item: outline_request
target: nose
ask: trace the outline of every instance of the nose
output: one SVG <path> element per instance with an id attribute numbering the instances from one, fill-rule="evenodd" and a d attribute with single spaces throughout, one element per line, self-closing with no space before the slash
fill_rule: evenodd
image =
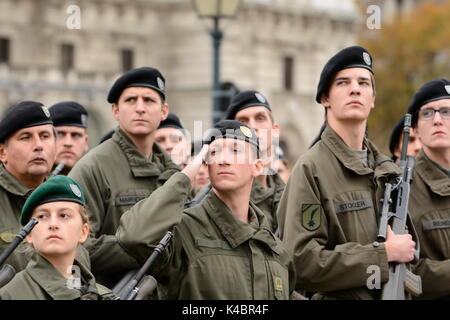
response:
<path id="1" fill-rule="evenodd" d="M 71 136 L 68 134 L 63 138 L 63 142 L 64 146 L 70 147 L 73 144 Z"/>
<path id="2" fill-rule="evenodd" d="M 433 118 L 433 123 L 443 124 L 442 123 L 442 118 L 440 113 L 439 110 L 435 110 Z"/>
<path id="3" fill-rule="evenodd" d="M 360 94 L 360 86 L 357 80 L 352 80 L 350 86 L 351 94 Z"/>
<path id="4" fill-rule="evenodd" d="M 136 112 L 140 113 L 144 113 L 145 111 L 145 104 L 142 98 L 143 97 L 138 97 L 136 105 Z"/>
<path id="5" fill-rule="evenodd" d="M 36 134 L 33 139 L 35 144 L 33 149 L 35 150 L 33 151 L 42 151 L 43 149 L 44 144 L 41 138 L 38 134 Z"/>
<path id="6" fill-rule="evenodd" d="M 49 220 L 49 229 L 52 230 L 57 230 L 59 227 L 58 220 L 56 216 L 57 215 L 50 215 Z"/>

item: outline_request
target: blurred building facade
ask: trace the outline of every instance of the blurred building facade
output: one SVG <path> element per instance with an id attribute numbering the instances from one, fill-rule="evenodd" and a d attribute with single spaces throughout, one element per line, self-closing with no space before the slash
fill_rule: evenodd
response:
<path id="1" fill-rule="evenodd" d="M 111 107 L 106 100 L 106 96 L 115 78 L 130 68 L 145 66 L 156 66 L 166 78 L 167 96 L 171 111 L 178 114 L 187 128 L 194 134 L 194 120 L 203 131 L 211 124 L 212 45 L 208 32 L 210 21 L 198 19 L 189 0 L 0 0 L 0 113 L 21 100 L 38 100 L 49 106 L 62 100 L 75 100 L 87 107 L 90 114 L 89 132 L 91 146 L 96 145 L 103 134 L 115 127 L 116 123 L 111 114 Z M 315 93 L 320 71 L 328 58 L 343 47 L 354 44 L 357 29 L 361 22 L 361 15 L 352 0 L 244 0 L 236 19 L 223 21 L 221 25 L 224 32 L 221 54 L 221 82 L 242 90 L 256 89 L 262 92 L 273 106 L 275 119 L 281 126 L 281 144 L 291 161 L 295 161 L 318 133 L 324 117 L 323 108 L 314 101 Z M 70 29 L 70 23 L 77 13 L 73 6 L 79 8 L 80 28 Z"/>

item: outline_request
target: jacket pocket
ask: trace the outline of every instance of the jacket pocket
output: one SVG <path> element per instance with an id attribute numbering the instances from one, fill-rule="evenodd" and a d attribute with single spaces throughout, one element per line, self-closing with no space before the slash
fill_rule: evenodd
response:
<path id="1" fill-rule="evenodd" d="M 269 288 L 269 292 L 273 292 L 273 295 L 276 300 L 289 300 L 289 274 L 287 268 L 281 265 L 278 261 L 274 260 L 266 260 L 266 265 L 268 277 Z"/>

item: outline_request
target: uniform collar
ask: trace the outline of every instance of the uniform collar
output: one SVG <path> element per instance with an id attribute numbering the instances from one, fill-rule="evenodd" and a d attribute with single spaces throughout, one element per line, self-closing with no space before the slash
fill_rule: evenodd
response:
<path id="1" fill-rule="evenodd" d="M 80 299 L 82 296 L 81 291 L 77 289 L 70 289 L 67 285 L 67 279 L 60 274 L 48 260 L 36 253 L 33 256 L 30 262 L 25 270 L 42 289 L 55 300 L 69 300 Z M 83 296 L 90 294 L 97 295 L 97 291 L 94 278 L 90 271 L 81 263 L 77 260 L 73 263 L 80 268 L 81 278 L 84 283 L 81 284 L 87 285 L 87 289 Z"/>
<path id="2" fill-rule="evenodd" d="M 366 138 L 365 137 L 363 143 L 368 152 L 368 161 L 369 167 L 365 167 L 360 159 L 345 143 L 329 125 L 327 125 L 321 137 L 321 141 L 325 144 L 343 165 L 350 170 L 360 175 L 365 175 L 373 173 L 375 170 L 375 176 L 381 176 L 392 173 L 396 175 L 401 174 L 401 170 L 393 162 L 390 158 L 380 153 L 373 143 Z"/>
<path id="3" fill-rule="evenodd" d="M 8 172 L 2 163 L 0 163 L 0 186 L 10 193 L 20 196 L 24 197 L 28 195 L 32 190 L 33 189 L 28 188 L 22 184 L 13 176 Z"/>
<path id="4" fill-rule="evenodd" d="M 117 128 L 114 133 L 112 139 L 120 147 L 128 161 L 129 165 L 134 177 L 160 176 L 162 172 L 168 168 L 180 169 L 170 160 L 170 158 L 167 153 L 156 143 L 153 144 L 152 150 L 152 154 L 150 159 L 144 157 L 138 150 L 126 134 L 119 128 Z"/>
<path id="5" fill-rule="evenodd" d="M 433 192 L 441 196 L 450 196 L 450 181 L 447 175 L 434 164 L 431 159 L 428 158 L 422 148 L 416 158 L 416 171 L 419 175 L 430 188 Z"/>
<path id="6" fill-rule="evenodd" d="M 266 190 L 257 179 L 254 179 L 252 187 L 251 196 L 251 200 L 256 204 L 257 204 L 265 200 L 272 195 L 280 191 L 280 189 L 284 189 L 285 184 L 281 179 L 277 173 L 265 176 L 267 177 L 268 188 Z"/>
<path id="7" fill-rule="evenodd" d="M 252 215 L 251 222 L 248 224 L 238 220 L 233 216 L 229 208 L 215 195 L 214 191 L 211 190 L 202 205 L 205 209 L 210 218 L 222 234 L 232 248 L 235 248 L 247 241 L 251 239 L 258 241 L 264 244 L 274 251 L 275 253 L 280 254 L 281 250 L 274 236 L 270 230 L 267 220 L 264 214 L 251 201 L 249 206 L 250 215 Z"/>

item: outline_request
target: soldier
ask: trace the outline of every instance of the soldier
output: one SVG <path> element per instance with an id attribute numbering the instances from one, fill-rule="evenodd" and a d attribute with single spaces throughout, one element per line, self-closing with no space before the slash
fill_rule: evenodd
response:
<path id="1" fill-rule="evenodd" d="M 123 215 L 117 234 L 119 241 L 124 248 L 142 260 L 146 259 L 151 250 L 168 230 L 173 229 L 174 237 L 168 248 L 157 261 L 151 272 L 159 281 L 167 285 L 167 299 L 288 299 L 293 290 L 295 279 L 292 261 L 280 240 L 271 233 L 266 216 L 250 200 L 252 180 L 263 171 L 262 161 L 258 157 L 258 141 L 254 131 L 239 121 L 223 120 L 216 124 L 215 129 L 208 132 L 204 140 L 206 145 L 197 158 L 179 173 L 174 174 L 163 186 L 154 191 L 148 199 L 140 202 Z M 182 209 L 192 187 L 192 182 L 205 155 L 213 188 L 201 204 L 187 209 Z"/>
<path id="2" fill-rule="evenodd" d="M 190 155 L 191 146 L 190 142 L 186 136 L 186 130 L 182 124 L 179 118 L 174 113 L 169 113 L 166 119 L 161 122 L 156 132 L 155 140 L 170 156 L 172 161 L 179 166 L 183 168 L 186 164 Z"/>
<path id="3" fill-rule="evenodd" d="M 75 259 L 78 245 L 87 239 L 89 231 L 88 218 L 84 207 L 85 203 L 82 190 L 76 182 L 65 176 L 59 175 L 48 180 L 35 189 L 26 201 L 21 211 L 20 223 L 25 226 L 31 218 L 35 218 L 38 222 L 25 239 L 37 252 L 28 264 L 26 269 L 17 274 L 7 285 L 0 289 L 0 299 L 17 300 L 47 300 L 100 299 L 113 296 L 112 292 L 104 287 L 96 284 L 95 279 L 87 267 Z"/>
<path id="4" fill-rule="evenodd" d="M 371 56 L 363 47 L 353 46 L 341 50 L 327 62 L 321 74 L 316 97 L 316 101 L 324 106 L 326 111 L 326 125 L 320 140 L 297 161 L 282 197 L 279 208 L 280 221 L 284 222 L 281 238 L 293 255 L 297 273 L 297 291 L 316 292 L 312 299 L 378 299 L 380 290 L 369 290 L 366 284 L 369 276 L 367 267 L 373 265 L 379 267 L 380 283 L 387 282 L 389 275 L 388 262 L 409 262 L 414 258 L 415 244 L 410 235 L 395 235 L 389 227 L 387 234 L 387 241 L 381 244 L 377 242 L 378 226 L 378 210 L 385 182 L 401 174 L 399 168 L 388 158 L 380 153 L 374 145 L 365 136 L 367 120 L 375 101 L 375 89 Z"/>
<path id="5" fill-rule="evenodd" d="M 92 262 L 92 270 L 99 282 L 111 287 L 124 275 L 114 270 L 113 265 L 118 266 L 113 260 L 120 261 L 121 251 L 113 249 L 116 240 L 97 239 L 104 235 L 114 235 L 118 226 L 121 215 L 139 201 L 149 196 L 154 190 L 160 186 L 174 173 L 180 170 L 178 166 L 171 161 L 169 156 L 161 147 L 154 143 L 156 131 L 161 121 L 165 119 L 169 111 L 169 107 L 165 100 L 165 79 L 157 69 L 148 67 L 143 67 L 128 71 L 116 80 L 111 88 L 107 99 L 112 105 L 112 112 L 119 124 L 112 137 L 94 148 L 81 159 L 70 172 L 69 176 L 79 183 L 84 191 L 90 220 L 91 236 L 85 245 L 89 249 Z M 133 265 L 134 261 L 122 263 L 125 269 Z"/>
<path id="6" fill-rule="evenodd" d="M 87 126 L 88 114 L 85 108 L 76 102 L 72 101 L 65 101 L 53 105 L 49 109 L 53 123 L 57 133 L 57 139 L 56 146 L 57 146 L 55 167 L 52 173 L 53 175 L 60 174 L 67 175 L 76 163 L 88 150 L 88 136 L 86 132 Z"/>
<path id="7" fill-rule="evenodd" d="M 403 115 L 399 121 L 393 129 L 390 138 L 389 149 L 392 155 L 392 160 L 398 163 L 400 160 L 401 153 L 403 142 L 403 127 L 405 118 Z M 410 128 L 410 132 L 408 144 L 407 154 L 415 158 L 419 152 L 421 148 L 421 144 L 415 133 L 414 127 Z"/>
<path id="8" fill-rule="evenodd" d="M 274 120 L 271 107 L 267 99 L 258 91 L 251 90 L 242 92 L 233 97 L 226 113 L 225 119 L 236 120 L 243 122 L 250 127 L 255 130 L 261 145 L 261 157 L 265 166 L 264 173 L 255 179 L 252 190 L 252 201 L 266 214 L 273 233 L 278 229 L 278 223 L 276 213 L 278 206 L 285 184 L 274 169 L 274 163 L 276 159 L 273 142 L 273 140 L 279 138 L 279 126 Z"/>
<path id="9" fill-rule="evenodd" d="M 427 82 L 416 92 L 409 106 L 408 113 L 413 114 L 413 122 L 416 126 L 416 133 L 422 144 L 422 149 L 417 156 L 412 179 L 409 207 L 409 211 L 420 239 L 420 260 L 415 266 L 415 270 L 422 277 L 423 293 L 419 298 L 428 299 L 450 298 L 450 249 L 449 245 L 450 233 L 450 81 L 441 78 Z"/>
<path id="10" fill-rule="evenodd" d="M 56 150 L 54 128 L 48 109 L 41 102 L 23 101 L 11 108 L 0 122 L 0 240 L 0 251 L 12 241 L 20 229 L 19 218 L 21 209 L 30 193 L 41 184 L 49 173 L 54 163 Z M 23 269 L 27 262 L 25 258 L 14 255 L 7 261 L 17 270 Z M 21 248 L 17 248 L 18 253 Z"/>

